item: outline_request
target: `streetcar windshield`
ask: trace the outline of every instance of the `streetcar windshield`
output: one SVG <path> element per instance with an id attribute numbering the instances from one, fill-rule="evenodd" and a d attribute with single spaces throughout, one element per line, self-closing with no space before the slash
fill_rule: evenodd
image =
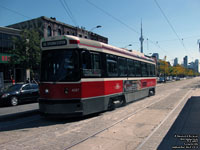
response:
<path id="1" fill-rule="evenodd" d="M 52 82 L 58 82 L 75 81 L 79 80 L 80 75 L 78 67 L 79 62 L 78 51 L 76 50 L 50 50 L 46 51 L 43 51 L 42 53 L 41 72 L 41 81 Z"/>

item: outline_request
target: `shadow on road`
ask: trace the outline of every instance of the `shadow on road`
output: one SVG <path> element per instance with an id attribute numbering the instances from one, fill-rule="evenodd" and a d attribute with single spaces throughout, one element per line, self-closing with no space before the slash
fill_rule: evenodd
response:
<path id="1" fill-rule="evenodd" d="M 160 144 L 157 149 L 160 150 L 170 150 L 172 149 L 177 150 L 181 150 L 185 149 L 190 150 L 196 150 L 200 149 L 200 97 L 191 97 L 187 102 L 177 118 L 172 126 Z"/>
<path id="2" fill-rule="evenodd" d="M 0 122 L 0 132 L 11 131 L 16 130 L 20 130 L 27 131 L 31 128 L 36 128 L 40 127 L 51 126 L 59 124 L 68 124 L 81 121 L 87 119 L 96 117 L 100 115 L 100 113 L 98 113 L 86 116 L 81 117 L 67 118 L 48 118 L 41 116 L 37 113 L 36 115 L 27 117 L 21 118 L 14 120 L 7 121 L 3 122 Z"/>

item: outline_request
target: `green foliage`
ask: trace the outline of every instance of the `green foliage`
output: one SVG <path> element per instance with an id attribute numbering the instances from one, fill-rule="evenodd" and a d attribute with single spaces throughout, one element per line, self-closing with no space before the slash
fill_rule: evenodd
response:
<path id="1" fill-rule="evenodd" d="M 188 76 L 197 76 L 200 74 L 191 69 L 184 68 L 184 67 L 180 65 L 174 66 L 175 67 L 169 66 L 169 65 L 166 61 L 160 60 L 159 59 L 158 66 L 158 75 L 163 76 L 164 76 L 164 74 L 168 76 L 177 76 L 181 77 Z"/>
<path id="2" fill-rule="evenodd" d="M 166 61 L 160 60 L 159 61 L 158 71 L 161 76 L 165 74 L 168 75 L 169 73 L 169 65 Z"/>
<path id="3" fill-rule="evenodd" d="M 39 33 L 36 31 L 32 29 L 33 30 L 26 30 L 22 31 L 20 38 L 14 38 L 13 40 L 15 44 L 15 49 L 10 52 L 12 55 L 10 63 L 13 65 L 19 64 L 17 65 L 19 65 L 25 69 L 29 69 L 33 70 L 39 68 L 40 60 L 40 52 L 41 54 L 40 45 L 40 40 Z"/>

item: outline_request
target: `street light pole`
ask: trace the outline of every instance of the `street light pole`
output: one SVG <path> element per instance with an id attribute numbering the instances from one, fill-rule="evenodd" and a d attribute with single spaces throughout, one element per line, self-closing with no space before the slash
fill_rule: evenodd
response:
<path id="1" fill-rule="evenodd" d="M 125 49 L 130 46 L 132 46 L 132 44 L 130 44 L 124 47 L 124 49 Z"/>
<path id="2" fill-rule="evenodd" d="M 103 26 L 100 25 L 98 25 L 90 29 L 90 33 L 91 32 L 95 29 L 97 28 L 101 28 Z"/>

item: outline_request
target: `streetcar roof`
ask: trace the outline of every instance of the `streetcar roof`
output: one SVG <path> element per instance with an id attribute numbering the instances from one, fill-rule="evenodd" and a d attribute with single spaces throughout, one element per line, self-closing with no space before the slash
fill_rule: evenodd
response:
<path id="1" fill-rule="evenodd" d="M 52 50 L 56 49 L 75 48 L 79 48 L 86 49 L 94 51 L 103 52 L 120 56 L 124 56 L 129 58 L 133 57 L 137 59 L 142 59 L 148 61 L 155 62 L 154 59 L 147 57 L 142 53 L 139 52 L 135 50 L 129 50 L 109 45 L 101 42 L 78 37 L 69 35 L 61 35 L 59 36 L 58 36 L 42 38 L 41 42 L 41 46 L 42 50 Z"/>

